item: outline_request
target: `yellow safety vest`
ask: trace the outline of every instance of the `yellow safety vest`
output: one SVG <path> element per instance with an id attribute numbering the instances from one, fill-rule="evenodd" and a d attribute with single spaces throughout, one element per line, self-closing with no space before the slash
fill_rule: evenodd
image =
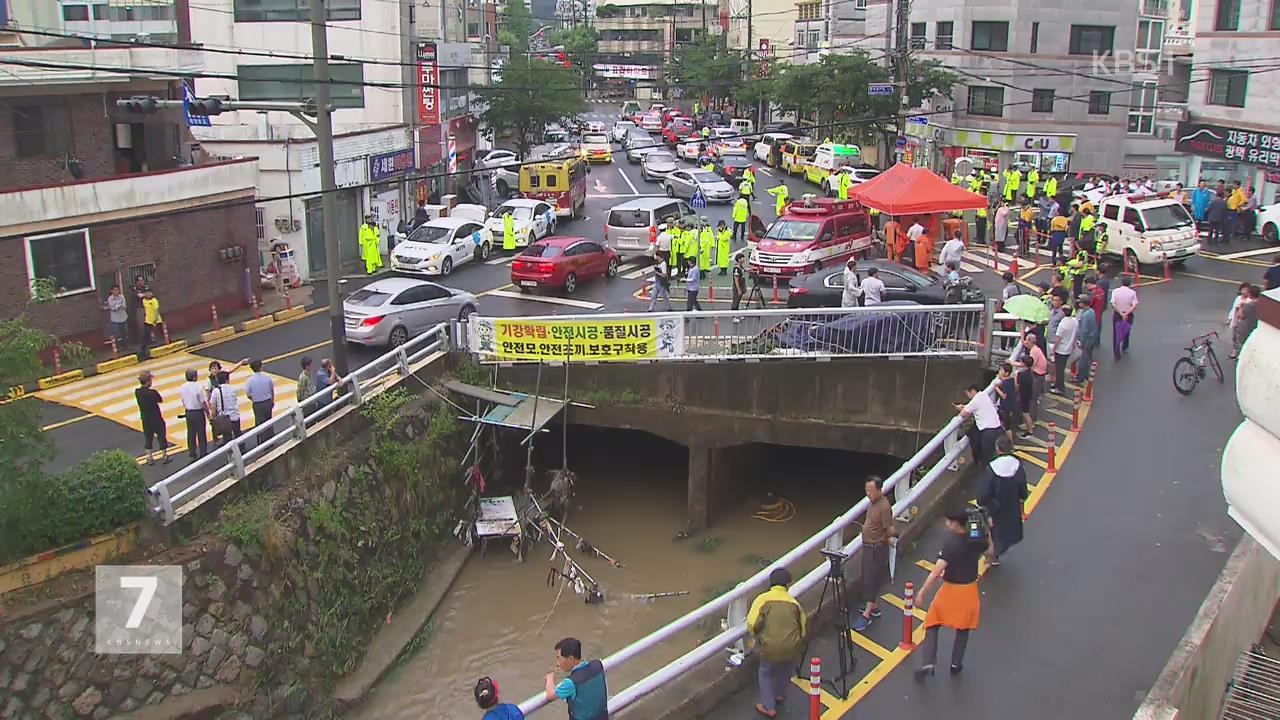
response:
<path id="1" fill-rule="evenodd" d="M 986 218 L 988 213 L 987 208 L 979 208 L 977 211 L 977 217 Z"/>
<path id="2" fill-rule="evenodd" d="M 749 217 L 749 212 L 748 201 L 744 198 L 740 198 L 735 202 L 733 210 L 732 216 L 734 223 L 745 223 Z"/>

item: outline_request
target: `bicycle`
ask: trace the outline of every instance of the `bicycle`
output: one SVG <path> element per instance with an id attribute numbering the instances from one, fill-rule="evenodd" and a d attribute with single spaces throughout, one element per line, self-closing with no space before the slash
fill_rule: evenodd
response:
<path id="1" fill-rule="evenodd" d="M 1184 396 L 1190 395 L 1198 383 L 1206 377 L 1205 365 L 1208 365 L 1220 383 L 1224 382 L 1224 374 L 1213 348 L 1213 343 L 1218 337 L 1218 333 L 1214 331 L 1205 335 L 1194 338 L 1190 347 L 1186 348 L 1188 355 L 1180 358 L 1175 362 L 1172 379 L 1175 389 Z"/>

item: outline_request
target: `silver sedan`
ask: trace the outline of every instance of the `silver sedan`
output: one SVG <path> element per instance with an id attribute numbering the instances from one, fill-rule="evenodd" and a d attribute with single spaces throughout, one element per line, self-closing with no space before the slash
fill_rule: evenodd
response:
<path id="1" fill-rule="evenodd" d="M 378 280 L 353 292 L 343 300 L 345 337 L 347 342 L 368 345 L 396 347 L 442 323 L 454 319 L 464 320 L 476 310 L 477 298 L 471 293 L 420 280 L 396 277 Z"/>
<path id="2" fill-rule="evenodd" d="M 675 157 L 670 152 L 663 150 L 655 150 L 645 155 L 641 167 L 641 175 L 645 180 L 660 181 L 678 169 Z"/>
<path id="3" fill-rule="evenodd" d="M 668 197 L 674 197 L 691 199 L 699 190 L 707 202 L 730 202 L 734 195 L 734 188 L 714 173 L 701 170 L 678 170 L 667 175 L 664 184 L 664 188 Z"/>

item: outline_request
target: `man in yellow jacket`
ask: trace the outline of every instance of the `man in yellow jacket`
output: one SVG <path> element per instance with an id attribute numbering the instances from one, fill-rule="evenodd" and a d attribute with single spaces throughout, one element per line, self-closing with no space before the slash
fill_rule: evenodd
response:
<path id="1" fill-rule="evenodd" d="M 753 599 L 747 618 L 747 628 L 754 637 L 760 660 L 758 672 L 760 702 L 756 704 L 756 711 L 767 717 L 776 717 L 776 705 L 785 697 L 792 673 L 804 650 L 807 631 L 807 618 L 802 606 L 787 592 L 793 578 L 786 568 L 779 567 L 771 571 L 769 578 L 770 588 Z"/>
<path id="2" fill-rule="evenodd" d="M 698 260 L 699 270 L 704 278 L 709 272 L 712 264 L 712 255 L 715 245 L 715 237 L 707 216 L 702 216 L 698 242 Z"/>
<path id="3" fill-rule="evenodd" d="M 732 218 L 734 223 L 733 232 L 733 239 L 745 241 L 748 235 L 747 226 L 750 215 L 749 202 L 747 197 L 742 196 L 735 201 L 732 212 Z"/>
<path id="4" fill-rule="evenodd" d="M 503 250 L 509 252 L 516 250 L 516 241 L 514 225 L 514 220 L 512 215 L 509 211 L 503 214 Z"/>
<path id="5" fill-rule="evenodd" d="M 375 223 L 372 215 L 366 215 L 359 231 L 359 245 L 361 252 L 361 256 L 365 263 L 367 274 L 372 274 L 383 266 L 380 250 L 380 230 Z"/>
<path id="6" fill-rule="evenodd" d="M 731 233 L 724 221 L 720 220 L 718 223 L 716 235 L 716 264 L 718 267 L 720 275 L 726 275 L 730 264 L 730 255 L 732 239 Z"/>
<path id="7" fill-rule="evenodd" d="M 1044 190 L 1047 197 L 1051 199 L 1051 200 L 1056 199 L 1058 182 L 1056 176 L 1050 175 L 1046 181 Z"/>
<path id="8" fill-rule="evenodd" d="M 847 172 L 839 172 L 837 176 L 838 190 L 838 196 L 840 200 L 847 200 L 849 197 L 849 192 L 852 186 L 851 174 Z"/>
<path id="9" fill-rule="evenodd" d="M 746 195 L 749 201 L 753 199 L 754 195 L 754 187 L 756 183 L 755 173 L 750 166 L 744 169 L 742 177 L 744 182 L 748 183 Z"/>
<path id="10" fill-rule="evenodd" d="M 699 239 L 697 229 L 697 219 L 691 216 L 686 221 L 682 242 L 682 246 L 686 263 L 691 262 L 696 262 L 699 251 Z"/>
<path id="11" fill-rule="evenodd" d="M 151 345 L 163 337 L 163 319 L 160 312 L 159 300 L 155 298 L 151 290 L 147 289 L 143 293 L 142 301 L 144 330 L 142 334 L 140 352 L 140 360 L 150 359 L 149 350 Z"/>
<path id="12" fill-rule="evenodd" d="M 784 212 L 788 202 L 789 196 L 789 191 L 785 184 L 780 184 L 768 190 L 769 194 L 774 195 L 776 199 L 775 208 L 777 216 L 780 217 Z"/>
<path id="13" fill-rule="evenodd" d="M 1027 188 L 1027 196 L 1033 199 L 1036 197 L 1036 193 L 1039 183 L 1040 178 L 1038 170 L 1034 167 L 1032 167 L 1026 176 Z"/>

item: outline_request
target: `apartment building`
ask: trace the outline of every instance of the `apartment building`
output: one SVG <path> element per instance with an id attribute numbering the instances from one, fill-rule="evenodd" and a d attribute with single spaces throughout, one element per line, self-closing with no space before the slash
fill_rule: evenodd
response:
<path id="1" fill-rule="evenodd" d="M 1193 47 L 1195 70 L 1188 91 L 1188 117 L 1175 128 L 1175 149 L 1185 155 L 1181 175 L 1188 181 L 1226 179 L 1253 185 L 1264 203 L 1277 202 L 1280 191 L 1280 81 L 1275 74 L 1280 63 L 1275 60 L 1280 43 L 1280 3 L 1276 0 L 1207 0 L 1196 7 Z"/>
<path id="2" fill-rule="evenodd" d="M 197 148 L 182 109 L 137 113 L 118 108 L 116 101 L 142 95 L 181 99 L 184 89 L 167 72 L 204 72 L 204 55 L 198 51 L 166 47 L 99 46 L 84 40 L 23 34 L 20 30 L 37 28 L 70 34 L 88 17 L 96 32 L 108 37 L 134 36 L 139 22 L 151 23 L 147 35 L 181 39 L 183 33 L 172 4 L 147 6 L 157 11 L 146 21 L 119 15 L 114 6 L 77 0 L 28 0 L 4 7 L 9 24 L 0 37 L 0 55 L 9 60 L 0 76 L 0 268 L 0 297 L 11 316 L 25 310 L 34 324 L 64 339 L 80 340 L 96 351 L 103 348 L 107 318 L 102 306 L 113 284 L 128 287 L 141 276 L 160 299 L 164 318 L 171 331 L 208 326 L 211 305 L 226 313 L 249 305 L 259 265 L 254 240 L 254 198 L 258 182 L 257 158 L 241 157 L 212 161 Z M 59 302 L 27 307 L 35 280 L 53 280 Z M 130 307 L 132 327 L 137 332 L 138 308 Z M 21 65 L 24 60 L 38 61 L 40 66 Z"/>
<path id="3" fill-rule="evenodd" d="M 667 98 L 667 90 L 663 73 L 666 60 L 681 45 L 693 43 L 705 36 L 721 34 L 729 17 L 722 17 L 719 4 L 712 2 L 678 0 L 671 2 L 654 2 L 650 0 L 624 0 L 597 5 L 595 27 L 600 34 L 598 49 L 600 55 L 595 68 L 597 76 L 606 80 L 618 78 L 634 81 L 634 97 L 642 100 Z"/>
<path id="4" fill-rule="evenodd" d="M 433 199 L 455 187 L 448 174 L 468 167 L 474 154 L 477 136 L 468 87 L 486 80 L 489 59 L 484 50 L 496 36 L 493 4 L 480 2 L 416 5 L 406 0 L 330 0 L 327 4 L 329 54 L 353 59 L 330 63 L 336 166 L 339 248 L 344 264 L 358 261 L 357 231 L 363 215 L 372 213 L 388 237 L 419 199 Z M 207 54 L 211 74 L 236 76 L 200 78 L 194 90 L 199 97 L 223 95 L 244 101 L 301 101 L 314 96 L 308 3 L 297 0 L 205 0 L 190 7 L 192 40 L 212 48 L 237 48 L 240 52 Z M 288 112 L 236 111 L 214 117 L 211 126 L 194 130 L 208 152 L 216 156 L 254 155 L 261 159 L 260 241 L 264 252 L 275 241 L 290 244 L 303 278 L 324 270 L 326 264 L 321 206 L 319 191 L 318 149 L 310 129 Z M 293 58 L 262 56 L 267 51 Z"/>
<path id="5" fill-rule="evenodd" d="M 728 47 L 741 50 L 749 48 L 755 52 L 773 56 L 784 62 L 792 61 L 792 39 L 798 14 L 796 2 L 791 0 L 726 0 L 723 8 L 728 20 L 727 33 Z"/>
<path id="6" fill-rule="evenodd" d="M 931 0 L 918 0 L 910 5 L 908 40 L 913 58 L 939 60 L 961 78 L 950 97 L 928 98 L 922 105 L 928 119 L 909 124 L 904 151 L 909 162 L 946 172 L 962 156 L 988 167 L 1003 167 L 1015 162 L 1035 165 L 1043 171 L 1073 170 L 1119 172 L 1123 164 L 1134 46 L 1138 22 L 1138 7 L 1091 0 L 1058 7 L 1022 0 L 1004 4 L 986 0 L 960 4 Z M 810 62 L 829 52 L 864 51 L 887 62 L 894 27 L 891 4 L 835 0 L 810 0 L 798 4 L 794 44 Z"/>
<path id="7" fill-rule="evenodd" d="M 1181 178 L 1183 159 L 1173 148 L 1177 123 L 1187 120 L 1187 101 L 1191 83 L 1194 17 L 1192 0 L 1138 0 L 1139 20 L 1132 63 L 1134 90 L 1128 102 L 1124 170 L 1127 174 L 1152 176 L 1160 179 Z"/>

